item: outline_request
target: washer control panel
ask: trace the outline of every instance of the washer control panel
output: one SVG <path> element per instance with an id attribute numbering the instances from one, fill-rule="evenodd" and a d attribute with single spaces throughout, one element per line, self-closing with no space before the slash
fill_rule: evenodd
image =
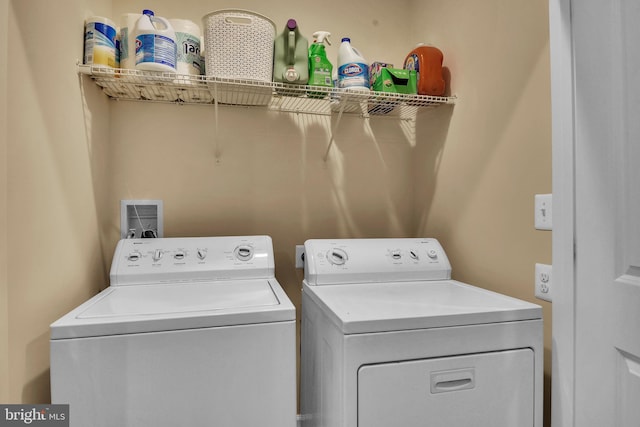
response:
<path id="1" fill-rule="evenodd" d="M 236 279 L 269 278 L 274 276 L 274 258 L 271 238 L 267 236 L 241 236 L 235 237 L 156 238 L 144 239 L 124 239 L 119 242 L 116 248 L 110 272 L 111 285 L 121 285 L 134 284 Z"/>
<path id="2" fill-rule="evenodd" d="M 422 238 L 409 238 L 405 239 L 312 239 L 305 242 L 305 280 L 311 285 L 425 280 L 445 280 L 451 278 L 451 267 L 444 250 L 436 239 Z"/>

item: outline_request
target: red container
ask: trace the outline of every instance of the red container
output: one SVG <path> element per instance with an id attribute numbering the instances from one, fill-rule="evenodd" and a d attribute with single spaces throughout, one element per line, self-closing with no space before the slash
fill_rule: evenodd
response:
<path id="1" fill-rule="evenodd" d="M 405 57 L 404 65 L 404 69 L 416 70 L 417 74 L 417 91 L 420 95 L 443 96 L 445 92 L 445 82 L 442 70 L 443 54 L 439 49 L 433 46 L 419 45 Z"/>

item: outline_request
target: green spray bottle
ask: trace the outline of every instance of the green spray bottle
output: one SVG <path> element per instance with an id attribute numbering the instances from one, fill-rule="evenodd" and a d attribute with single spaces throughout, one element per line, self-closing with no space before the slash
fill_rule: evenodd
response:
<path id="1" fill-rule="evenodd" d="M 330 33 L 326 31 L 318 31 L 313 34 L 314 40 L 313 44 L 309 47 L 309 80 L 308 84 L 314 86 L 333 87 L 332 74 L 333 67 L 331 63 L 327 58 L 324 42 L 331 46 L 330 38 Z"/>

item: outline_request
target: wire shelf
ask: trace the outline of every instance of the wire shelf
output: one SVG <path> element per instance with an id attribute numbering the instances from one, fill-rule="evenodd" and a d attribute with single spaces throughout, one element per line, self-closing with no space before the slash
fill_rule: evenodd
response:
<path id="1" fill-rule="evenodd" d="M 378 116 L 396 117 L 405 120 L 413 120 L 420 109 L 455 103 L 456 97 L 441 97 L 384 93 L 371 91 L 365 92 L 315 86 L 288 85 L 280 83 L 238 79 L 230 79 L 205 76 L 184 75 L 172 73 L 157 73 L 126 69 L 116 69 L 87 65 L 78 65 L 79 73 L 90 76 L 103 90 L 105 94 L 114 99 L 185 104 L 202 104 L 259 106 L 276 111 L 328 115 L 335 113 L 359 114 L 363 117 Z"/>

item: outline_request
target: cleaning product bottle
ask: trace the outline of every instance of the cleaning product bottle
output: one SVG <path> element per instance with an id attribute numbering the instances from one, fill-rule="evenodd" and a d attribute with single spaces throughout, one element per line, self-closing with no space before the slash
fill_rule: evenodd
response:
<path id="1" fill-rule="evenodd" d="M 277 36 L 274 42 L 274 58 L 273 81 L 278 82 L 303 85 L 307 83 L 309 78 L 308 55 L 308 40 L 300 34 L 299 28 L 295 19 L 289 19 L 283 32 Z"/>
<path id="2" fill-rule="evenodd" d="M 369 75 L 367 62 L 360 52 L 351 46 L 350 38 L 344 37 L 338 52 L 338 86 L 341 88 L 368 91 L 369 87 Z"/>
<path id="3" fill-rule="evenodd" d="M 153 11 L 149 10 L 144 10 L 142 15 L 137 21 L 134 29 L 136 53 L 135 65 L 136 69 L 150 71 L 171 72 L 176 73 L 176 60 L 177 56 L 176 39 L 175 33 L 170 23 L 167 19 L 155 16 Z"/>
<path id="4" fill-rule="evenodd" d="M 404 69 L 415 70 L 417 73 L 417 91 L 420 95 L 443 96 L 445 92 L 445 82 L 442 70 L 443 54 L 438 48 L 420 43 L 417 47 L 410 52 L 405 59 L 404 64 Z"/>
<path id="5" fill-rule="evenodd" d="M 108 18 L 95 16 L 87 19 L 85 27 L 84 48 L 84 56 L 83 63 L 89 65 L 112 68 L 116 68 L 116 24 Z"/>
<path id="6" fill-rule="evenodd" d="M 309 85 L 329 87 L 333 87 L 332 76 L 333 66 L 327 57 L 324 43 L 331 45 L 329 38 L 330 37 L 330 33 L 326 31 L 318 31 L 313 34 L 314 42 L 309 49 Z"/>
<path id="7" fill-rule="evenodd" d="M 142 15 L 138 13 L 126 13 L 121 16 L 120 38 L 121 42 L 120 61 L 120 68 L 125 69 L 135 69 L 135 40 L 134 29 L 137 22 Z"/>
<path id="8" fill-rule="evenodd" d="M 201 31 L 199 25 L 189 20 L 183 19 L 168 19 L 175 31 L 177 48 L 176 69 L 178 74 L 187 75 L 201 75 L 201 62 L 200 58 L 201 46 Z"/>

